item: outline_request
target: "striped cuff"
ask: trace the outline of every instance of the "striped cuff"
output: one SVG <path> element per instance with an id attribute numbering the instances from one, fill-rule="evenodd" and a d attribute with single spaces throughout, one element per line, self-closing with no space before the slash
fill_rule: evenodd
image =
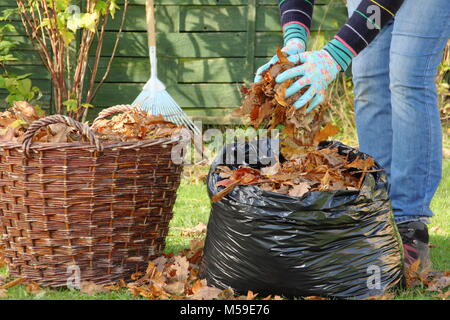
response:
<path id="1" fill-rule="evenodd" d="M 304 43 L 306 48 L 308 42 L 309 34 L 309 30 L 308 30 L 303 26 L 297 23 L 289 23 L 283 26 L 283 35 L 284 45 L 286 45 L 288 41 L 294 38 L 298 38 L 302 40 Z"/>
<path id="2" fill-rule="evenodd" d="M 350 64 L 353 58 L 357 55 L 355 51 L 347 44 L 341 39 L 335 36 L 335 38 L 330 41 L 324 48 L 340 66 L 343 73 L 346 70 Z"/>

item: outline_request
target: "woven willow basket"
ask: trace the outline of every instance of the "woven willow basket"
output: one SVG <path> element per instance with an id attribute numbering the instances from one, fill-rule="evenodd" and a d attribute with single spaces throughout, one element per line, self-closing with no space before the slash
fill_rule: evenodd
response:
<path id="1" fill-rule="evenodd" d="M 24 277 L 42 285 L 54 287 L 66 286 L 68 279 L 78 272 L 82 281 L 93 281 L 100 284 L 128 278 L 134 272 L 145 270 L 148 261 L 160 255 L 164 247 L 180 177 L 182 166 L 174 163 L 171 158 L 171 151 L 174 146 L 186 142 L 181 138 L 165 138 L 135 142 L 101 143 L 89 127 L 65 116 L 55 115 L 35 121 L 27 131 L 22 145 L 7 143 L 0 145 L 0 234 L 3 234 L 4 253 L 10 274 L 17 277 Z M 78 130 L 87 141 L 72 143 L 33 143 L 32 138 L 41 128 L 53 123 L 63 123 Z M 119 106 L 104 110 L 96 120 L 104 118 L 115 113 L 130 110 L 131 106 Z"/>

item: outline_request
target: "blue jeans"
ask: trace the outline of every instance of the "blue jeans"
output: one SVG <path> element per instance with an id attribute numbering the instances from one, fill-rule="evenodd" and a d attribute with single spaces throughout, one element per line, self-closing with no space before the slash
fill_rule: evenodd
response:
<path id="1" fill-rule="evenodd" d="M 430 208 L 430 203 L 440 182 L 442 174 L 442 131 L 439 114 L 435 79 L 445 46 L 450 34 L 450 0 L 405 0 L 395 17 L 380 33 L 369 46 L 353 59 L 352 68 L 354 87 L 356 121 L 360 150 L 373 156 L 381 166 L 385 168 L 390 182 L 390 195 L 396 223 L 421 220 L 426 222 L 433 214 Z M 361 0 L 348 0 L 349 15 L 355 10 Z"/>

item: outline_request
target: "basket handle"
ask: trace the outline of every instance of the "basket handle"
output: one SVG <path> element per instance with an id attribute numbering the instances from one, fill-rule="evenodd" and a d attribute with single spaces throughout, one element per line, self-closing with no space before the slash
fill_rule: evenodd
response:
<path id="1" fill-rule="evenodd" d="M 102 146 L 99 140 L 89 126 L 85 124 L 79 122 L 69 117 L 62 115 L 52 115 L 35 121 L 30 125 L 25 134 L 22 144 L 22 148 L 26 156 L 29 157 L 32 140 L 35 134 L 42 128 L 48 125 L 53 124 L 61 123 L 73 128 L 77 130 L 83 137 L 87 138 L 92 145 L 95 145 L 97 151 L 99 152 L 103 150 Z"/>
<path id="2" fill-rule="evenodd" d="M 101 120 L 110 116 L 117 113 L 126 112 L 136 111 L 138 109 L 134 106 L 130 105 L 119 105 L 111 107 L 110 107 L 101 111 L 92 123 L 91 128 L 95 128 L 95 126 L 99 120 Z"/>

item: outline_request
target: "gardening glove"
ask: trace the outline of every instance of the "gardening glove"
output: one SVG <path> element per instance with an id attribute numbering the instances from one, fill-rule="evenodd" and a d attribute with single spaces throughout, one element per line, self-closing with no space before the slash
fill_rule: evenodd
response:
<path id="1" fill-rule="evenodd" d="M 306 45 L 304 40 L 299 38 L 292 38 L 288 40 L 287 40 L 285 45 L 282 49 L 281 51 L 289 55 L 290 56 L 299 54 L 305 52 Z M 278 61 L 278 57 L 279 56 L 275 55 L 269 60 L 270 61 L 257 69 L 256 74 L 254 80 L 255 83 L 261 80 L 261 74 L 271 66 L 277 62 Z"/>
<path id="2" fill-rule="evenodd" d="M 311 102 L 306 111 L 308 113 L 325 100 L 325 93 L 328 86 L 337 76 L 340 71 L 345 71 L 354 55 L 343 55 L 340 50 L 342 45 L 334 39 L 321 50 L 302 53 L 288 57 L 288 60 L 296 64 L 302 64 L 285 71 L 276 77 L 276 82 L 281 83 L 289 79 L 300 77 L 286 89 L 286 98 L 291 96 L 306 86 L 309 86 L 308 90 L 293 104 L 297 108 L 301 108 L 310 101 Z"/>

